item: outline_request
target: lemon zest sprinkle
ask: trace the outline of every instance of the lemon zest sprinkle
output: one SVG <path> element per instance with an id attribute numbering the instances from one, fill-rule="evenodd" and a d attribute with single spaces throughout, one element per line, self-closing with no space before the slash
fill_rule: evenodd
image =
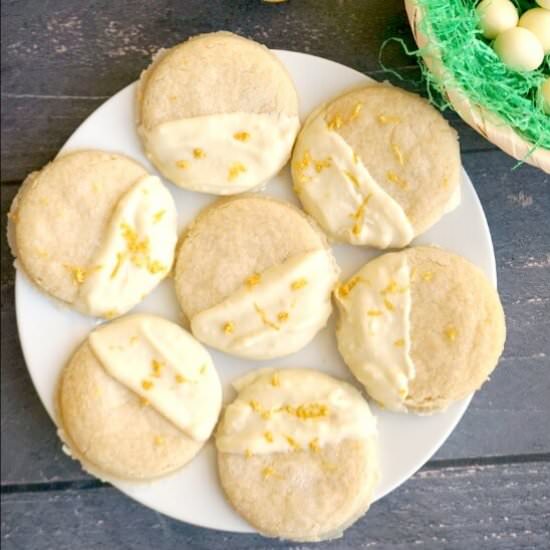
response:
<path id="1" fill-rule="evenodd" d="M 447 339 L 451 342 L 455 342 L 457 335 L 457 330 L 453 325 L 449 325 L 444 331 L 444 334 Z"/>
<path id="2" fill-rule="evenodd" d="M 309 443 L 309 447 L 312 452 L 317 453 L 320 451 L 319 441 L 318 438 L 313 438 Z"/>
<path id="3" fill-rule="evenodd" d="M 249 401 L 249 405 L 252 409 L 253 411 L 257 412 L 261 412 L 261 406 L 259 402 L 256 400 L 254 399 Z"/>
<path id="4" fill-rule="evenodd" d="M 159 361 L 155 359 L 153 359 L 151 363 L 151 367 L 153 372 L 153 376 L 159 378 L 160 378 L 162 371 L 164 368 L 164 364 Z"/>
<path id="5" fill-rule="evenodd" d="M 387 171 L 386 176 L 388 180 L 404 190 L 408 188 L 408 183 L 404 180 L 398 175 L 394 172 L 390 170 L 391 171 Z"/>
<path id="6" fill-rule="evenodd" d="M 331 120 L 327 122 L 327 126 L 329 130 L 334 130 L 338 129 L 343 125 L 343 121 L 341 116 L 337 114 L 336 116 L 335 114 Z"/>
<path id="7" fill-rule="evenodd" d="M 355 119 L 359 116 L 362 109 L 363 105 L 362 103 L 357 103 L 354 107 L 352 113 L 350 117 L 350 120 L 354 120 Z"/>
<path id="8" fill-rule="evenodd" d="M 296 280 L 291 283 L 291 289 L 294 290 L 298 290 L 304 287 L 308 284 L 308 282 L 306 278 L 301 278 Z"/>
<path id="9" fill-rule="evenodd" d="M 269 477 L 282 478 L 282 476 L 276 472 L 276 471 L 273 467 L 269 466 L 268 466 L 262 469 L 262 475 L 264 479 L 268 479 Z"/>
<path id="10" fill-rule="evenodd" d="M 400 118 L 396 116 L 380 114 L 377 118 L 378 122 L 383 125 L 388 124 L 397 124 L 401 122 Z"/>
<path id="11" fill-rule="evenodd" d="M 358 179 L 352 172 L 346 170 L 345 169 L 344 174 L 352 183 L 357 189 L 360 189 L 360 183 Z"/>
<path id="12" fill-rule="evenodd" d="M 144 390 L 148 390 L 152 388 L 154 385 L 152 381 L 148 380 L 142 380 L 141 385 Z"/>
<path id="13" fill-rule="evenodd" d="M 325 169 L 330 168 L 332 165 L 332 157 L 329 156 L 324 159 L 318 160 L 317 159 L 314 163 L 315 169 L 317 173 L 321 172 Z"/>
<path id="14" fill-rule="evenodd" d="M 248 132 L 244 131 L 239 131 L 241 132 L 237 132 L 233 135 L 234 139 L 239 140 L 237 141 L 245 142 L 249 140 L 250 139 L 250 135 Z"/>
<path id="15" fill-rule="evenodd" d="M 338 290 L 338 294 L 342 297 L 346 297 L 353 289 L 356 285 L 361 282 L 366 283 L 368 282 L 360 276 L 354 276 L 347 282 L 341 285 Z"/>
<path id="16" fill-rule="evenodd" d="M 155 224 L 160 222 L 161 220 L 164 216 L 167 210 L 163 209 L 161 210 L 160 210 L 153 215 L 153 220 Z"/>
<path id="17" fill-rule="evenodd" d="M 228 170 L 228 176 L 227 176 L 229 181 L 233 181 L 241 174 L 247 171 L 247 169 L 245 165 L 240 162 L 236 162 L 231 165 L 230 166 Z"/>
<path id="18" fill-rule="evenodd" d="M 245 280 L 245 284 L 249 289 L 252 288 L 261 282 L 261 275 L 257 273 L 254 273 L 254 274 L 250 276 Z"/>
<path id="19" fill-rule="evenodd" d="M 398 163 L 402 166 L 404 165 L 404 158 L 402 153 L 398 145 L 392 142 L 391 144 L 391 148 L 393 153 L 396 158 Z"/>
<path id="20" fill-rule="evenodd" d="M 278 325 L 268 319 L 266 312 L 255 303 L 254 305 L 255 309 L 263 323 L 265 325 L 275 330 L 280 330 L 280 327 Z"/>
<path id="21" fill-rule="evenodd" d="M 289 316 L 288 312 L 284 311 L 282 311 L 277 314 L 277 318 L 279 322 L 285 322 L 288 320 Z"/>
<path id="22" fill-rule="evenodd" d="M 295 450 L 300 450 L 301 448 L 301 446 L 299 444 L 293 437 L 289 436 L 285 436 L 285 438 L 290 446 Z"/>
<path id="23" fill-rule="evenodd" d="M 75 284 L 82 284 L 85 280 L 87 273 L 85 269 L 77 266 L 73 266 L 66 264 L 63 266 L 68 269 L 71 273 L 73 280 Z"/>

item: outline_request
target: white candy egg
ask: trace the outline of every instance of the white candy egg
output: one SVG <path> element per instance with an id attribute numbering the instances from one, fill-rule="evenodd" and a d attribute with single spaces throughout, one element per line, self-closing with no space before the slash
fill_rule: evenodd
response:
<path id="1" fill-rule="evenodd" d="M 547 78 L 545 82 L 541 85 L 540 92 L 542 99 L 542 103 L 544 112 L 550 115 L 550 78 Z"/>
<path id="2" fill-rule="evenodd" d="M 495 51 L 504 64 L 510 68 L 519 71 L 531 71 L 537 69 L 543 61 L 544 57 L 543 47 L 535 35 L 530 31 L 522 27 L 514 27 L 499 34 L 496 39 L 493 45 Z"/>
<path id="3" fill-rule="evenodd" d="M 509 0 L 482 0 L 476 8 L 477 13 L 480 19 L 480 24 L 483 34 L 486 38 L 493 39 L 500 33 L 508 29 L 516 26 L 518 22 L 518 13 L 514 4 Z"/>
<path id="4" fill-rule="evenodd" d="M 550 11 L 542 8 L 534 8 L 525 12 L 521 17 L 519 21 L 519 26 L 528 29 L 538 38 L 542 45 L 545 54 L 550 52 Z"/>
<path id="5" fill-rule="evenodd" d="M 536 0 L 536 3 L 543 8 L 548 9 L 550 10 L 550 0 Z"/>

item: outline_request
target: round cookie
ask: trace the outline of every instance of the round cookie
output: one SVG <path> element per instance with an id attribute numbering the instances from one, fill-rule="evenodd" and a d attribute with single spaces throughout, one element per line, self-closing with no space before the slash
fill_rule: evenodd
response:
<path id="1" fill-rule="evenodd" d="M 378 451 L 376 422 L 360 392 L 351 385 L 312 369 L 260 369 L 252 372 L 233 384 L 239 395 L 226 407 L 216 433 L 216 443 L 220 480 L 228 500 L 242 516 L 264 535 L 300 541 L 317 541 L 339 536 L 343 530 L 366 512 L 373 499 L 374 490 L 379 478 Z"/>
<path id="2" fill-rule="evenodd" d="M 405 246 L 417 235 L 425 231 L 460 202 L 460 158 L 457 135 L 437 110 L 420 97 L 385 84 L 373 84 L 350 92 L 320 107 L 309 116 L 298 137 L 291 163 L 294 186 L 305 210 L 315 218 L 326 232 L 335 240 L 381 248 Z"/>
<path id="3" fill-rule="evenodd" d="M 168 50 L 163 50 L 156 55 L 151 66 L 142 74 L 137 92 L 137 126 L 147 155 L 163 175 L 177 185 L 192 190 L 221 195 L 236 194 L 260 185 L 276 174 L 287 162 L 300 125 L 297 94 L 289 74 L 275 55 L 262 45 L 228 32 L 215 32 L 194 37 Z"/>
<path id="4" fill-rule="evenodd" d="M 270 198 L 253 195 L 244 195 L 233 199 L 220 201 L 202 212 L 186 232 L 178 249 L 174 277 L 177 297 L 183 311 L 190 323 L 192 333 L 203 343 L 234 355 L 255 359 L 266 359 L 286 355 L 304 347 L 326 323 L 332 309 L 330 295 L 340 272 L 321 231 L 312 221 L 292 205 Z"/>
<path id="5" fill-rule="evenodd" d="M 506 332 L 504 315 L 497 291 L 481 270 L 462 257 L 436 247 L 420 246 L 381 256 L 368 263 L 334 293 L 340 316 L 337 323 L 338 347 L 346 363 L 374 400 L 390 410 L 424 413 L 445 409 L 450 403 L 464 398 L 481 387 L 496 366 L 504 345 Z"/>
<path id="6" fill-rule="evenodd" d="M 83 150 L 63 154 L 40 170 L 29 175 L 23 184 L 11 207 L 10 241 L 19 266 L 41 290 L 86 314 L 109 318 L 122 314 L 138 303 L 169 273 L 173 260 L 177 235 L 175 204 L 170 194 L 157 177 L 148 175 L 142 166 L 127 157 L 101 151 Z"/>
<path id="7" fill-rule="evenodd" d="M 207 351 L 182 328 L 161 318 L 148 315 L 131 315 L 102 326 L 92 332 L 71 358 L 63 372 L 58 386 L 57 403 L 59 434 L 73 457 L 81 462 L 86 470 L 103 479 L 122 479 L 145 480 L 168 474 L 189 462 L 202 447 L 214 428 L 220 411 L 222 395 L 220 381 Z"/>

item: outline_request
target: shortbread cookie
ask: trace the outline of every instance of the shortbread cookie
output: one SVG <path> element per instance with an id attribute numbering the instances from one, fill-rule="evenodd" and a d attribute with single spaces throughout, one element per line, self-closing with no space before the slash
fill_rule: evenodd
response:
<path id="1" fill-rule="evenodd" d="M 373 492 L 379 478 L 378 451 L 376 421 L 359 391 L 352 386 L 315 370 L 301 369 L 260 369 L 252 372 L 234 383 L 238 396 L 226 409 L 216 432 L 219 474 L 222 486 L 229 501 L 241 515 L 264 535 L 302 541 L 314 541 L 337 537 L 348 526 L 365 513 L 373 499 Z"/>
<path id="2" fill-rule="evenodd" d="M 227 32 L 217 32 L 197 36 L 168 50 L 159 52 L 150 67 L 142 74 L 138 90 L 137 105 L 138 130 L 148 157 L 164 176 L 177 185 L 188 189 L 222 195 L 236 194 L 257 186 L 275 175 L 288 160 L 300 125 L 297 94 L 289 74 L 273 53 L 258 43 Z"/>
<path id="3" fill-rule="evenodd" d="M 292 159 L 292 173 L 295 189 L 306 211 L 312 215 L 332 238 L 353 244 L 384 248 L 405 246 L 417 235 L 423 232 L 460 203 L 460 156 L 456 133 L 436 110 L 420 97 L 388 85 L 373 84 L 346 94 L 319 108 L 310 115 L 299 135 Z"/>
<path id="4" fill-rule="evenodd" d="M 108 318 L 123 314 L 139 302 L 170 272 L 177 238 L 176 210 L 172 196 L 157 177 L 148 175 L 142 166 L 127 157 L 104 152 L 87 150 L 63 154 L 41 170 L 28 175 L 10 210 L 12 249 L 18 260 L 18 265 L 41 290 L 86 314 Z"/>
<path id="5" fill-rule="evenodd" d="M 435 247 L 422 246 L 407 249 L 398 253 L 385 254 L 368 263 L 335 292 L 339 316 L 337 327 L 338 347 L 346 363 L 374 400 L 390 410 L 427 413 L 447 407 L 451 402 L 462 399 L 481 387 L 496 366 L 504 345 L 506 329 L 503 310 L 496 290 L 481 270 L 460 256 Z"/>
<path id="6" fill-rule="evenodd" d="M 179 326 L 161 318 L 148 315 L 131 315 L 102 326 L 93 331 L 72 357 L 63 372 L 58 389 L 58 411 L 59 434 L 73 457 L 81 462 L 84 468 L 102 479 L 127 479 L 144 480 L 164 475 L 183 466 L 193 458 L 209 437 L 217 421 L 221 406 L 222 393 L 219 379 L 208 352 L 189 334 Z"/>
<path id="7" fill-rule="evenodd" d="M 304 347 L 326 323 L 332 309 L 330 296 L 338 277 L 339 271 L 321 230 L 300 211 L 290 204 L 264 197 L 247 195 L 229 200 L 222 200 L 203 212 L 186 232 L 177 254 L 175 277 L 176 294 L 184 313 L 190 321 L 191 331 L 203 343 L 231 354 L 254 359 L 265 359 L 287 355 Z"/>

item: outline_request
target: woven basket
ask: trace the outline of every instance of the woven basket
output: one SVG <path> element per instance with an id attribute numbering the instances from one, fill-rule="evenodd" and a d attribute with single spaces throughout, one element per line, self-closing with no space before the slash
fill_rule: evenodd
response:
<path id="1" fill-rule="evenodd" d="M 445 94 L 449 102 L 464 121 L 489 141 L 511 156 L 539 168 L 545 172 L 550 174 L 550 151 L 542 148 L 536 149 L 529 154 L 533 146 L 507 125 L 495 114 L 478 105 L 472 104 L 468 98 L 459 87 L 453 87 L 446 85 Z M 419 28 L 422 17 L 422 11 L 416 4 L 415 0 L 405 0 L 405 5 L 412 32 L 418 47 L 426 50 L 422 57 L 431 72 L 442 82 L 452 82 L 452 77 L 443 66 L 438 48 L 430 44 L 426 36 L 422 34 Z"/>

